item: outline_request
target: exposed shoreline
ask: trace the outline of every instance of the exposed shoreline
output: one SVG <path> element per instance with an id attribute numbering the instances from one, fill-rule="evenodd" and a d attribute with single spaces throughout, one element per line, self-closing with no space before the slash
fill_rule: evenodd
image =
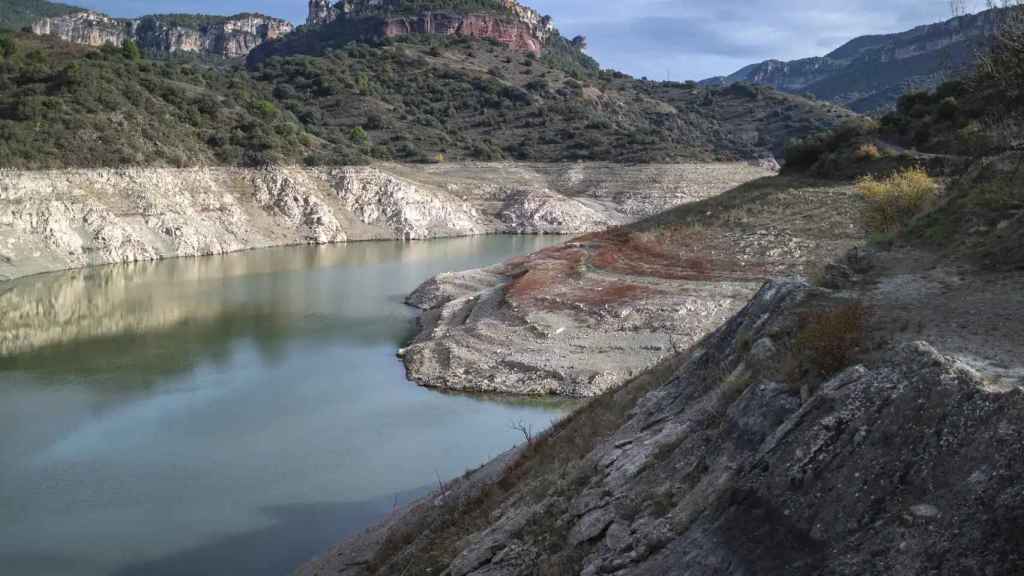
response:
<path id="1" fill-rule="evenodd" d="M 419 322 L 419 333 L 400 351 L 410 379 L 424 386 L 448 390 L 582 398 L 598 396 L 616 388 L 693 345 L 743 308 L 767 280 L 810 276 L 863 240 L 864 230 L 854 223 L 860 200 L 852 185 L 823 186 L 821 182 L 777 176 L 751 182 L 716 197 L 674 208 L 667 213 L 622 228 L 583 235 L 568 243 L 483 269 L 442 274 L 424 283 L 407 301 L 424 311 Z"/>
<path id="2" fill-rule="evenodd" d="M 368 167 L 336 168 L 274 167 L 254 169 L 232 168 L 142 168 L 34 171 L 0 170 L 0 281 L 97 265 L 225 254 L 263 248 L 376 240 L 412 240 L 502 234 L 580 234 L 625 224 L 676 205 L 708 197 L 771 172 L 745 163 L 699 163 L 660 165 L 483 163 L 477 164 L 415 165 L 382 164 Z"/>

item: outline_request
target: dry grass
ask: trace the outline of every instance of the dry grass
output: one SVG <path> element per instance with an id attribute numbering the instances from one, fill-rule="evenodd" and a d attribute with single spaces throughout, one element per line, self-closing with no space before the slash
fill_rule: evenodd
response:
<path id="1" fill-rule="evenodd" d="M 803 373 L 810 371 L 815 378 L 828 378 L 851 365 L 861 350 L 865 339 L 866 321 L 866 310 L 862 302 L 857 301 L 837 305 L 824 310 L 817 310 L 804 313 L 800 319 L 800 329 L 794 341 L 792 353 L 794 361 L 791 365 L 794 370 Z M 803 374 L 793 374 L 798 378 Z"/>
<path id="2" fill-rule="evenodd" d="M 867 202 L 865 217 L 868 228 L 875 232 L 886 233 L 895 231 L 905 226 L 934 203 L 938 190 L 938 184 L 921 168 L 910 168 L 881 179 L 870 176 L 865 177 L 858 181 L 857 187 Z"/>

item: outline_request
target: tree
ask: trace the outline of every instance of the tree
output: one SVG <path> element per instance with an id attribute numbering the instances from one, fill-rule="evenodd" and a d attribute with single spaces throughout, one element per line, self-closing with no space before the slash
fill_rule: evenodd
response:
<path id="1" fill-rule="evenodd" d="M 17 46 L 12 38 L 2 35 L 0 35 L 0 59 L 8 59 L 15 55 L 17 51 Z"/>
<path id="2" fill-rule="evenodd" d="M 981 57 L 978 68 L 978 81 L 988 84 L 992 84 L 1006 91 L 1011 98 L 1021 97 L 1024 86 L 1024 3 L 1020 0 L 1007 0 L 1000 3 L 990 2 L 990 6 L 1002 9 L 1001 17 L 991 46 L 988 52 Z"/>
<path id="3" fill-rule="evenodd" d="M 142 55 L 138 45 L 133 39 L 126 39 L 122 45 L 122 55 L 127 59 L 134 62 L 142 59 Z"/>

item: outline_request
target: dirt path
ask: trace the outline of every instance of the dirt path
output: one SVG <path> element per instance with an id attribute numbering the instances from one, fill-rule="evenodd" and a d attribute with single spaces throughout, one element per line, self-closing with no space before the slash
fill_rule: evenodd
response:
<path id="1" fill-rule="evenodd" d="M 865 298 L 871 312 L 870 330 L 875 349 L 886 342 L 927 341 L 944 354 L 960 358 L 987 377 L 994 388 L 1004 389 L 1024 385 L 1024 272 L 985 272 L 965 263 L 946 260 L 921 251 L 901 250 L 877 254 L 875 268 L 866 279 L 868 283 Z"/>

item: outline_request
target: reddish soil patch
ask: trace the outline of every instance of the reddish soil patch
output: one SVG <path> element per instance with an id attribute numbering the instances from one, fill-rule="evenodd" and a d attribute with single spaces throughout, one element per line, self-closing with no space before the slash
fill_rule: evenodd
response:
<path id="1" fill-rule="evenodd" d="M 618 274 L 641 276 L 672 280 L 685 280 L 702 281 L 726 278 L 747 278 L 763 276 L 765 271 L 742 266 L 733 259 L 714 258 L 709 255 L 716 246 L 716 238 L 709 233 L 699 229 L 680 227 L 653 234 L 636 233 L 620 229 L 588 236 L 593 256 L 590 263 L 593 268 Z"/>
<path id="2" fill-rule="evenodd" d="M 587 290 L 579 289 L 566 296 L 570 301 L 595 306 L 601 306 L 612 305 L 645 297 L 657 292 L 649 287 L 627 283 L 610 283 L 599 287 Z"/>

